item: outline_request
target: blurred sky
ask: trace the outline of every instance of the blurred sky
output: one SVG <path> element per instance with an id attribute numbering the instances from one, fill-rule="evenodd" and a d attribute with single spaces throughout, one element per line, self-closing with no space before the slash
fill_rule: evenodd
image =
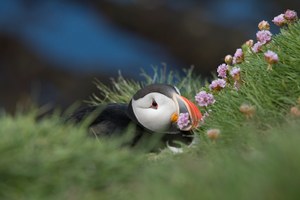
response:
<path id="1" fill-rule="evenodd" d="M 255 37 L 258 21 L 265 19 L 271 21 L 273 17 L 288 8 L 297 10 L 300 2 L 292 1 L 269 0 L 265 1 L 255 0 L 213 0 L 209 1 L 199 0 L 101 0 L 78 0 L 74 1 L 64 0 L 0 0 L 0 89 L 5 91 L 0 94 L 0 108 L 13 107 L 27 95 L 31 98 L 32 89 L 38 85 L 41 95 L 34 100 L 39 104 L 49 102 L 70 104 L 77 99 L 86 98 L 89 94 L 93 86 L 91 77 L 100 77 L 105 83 L 110 76 L 115 76 L 119 70 L 128 77 L 139 79 L 140 69 L 142 68 L 149 72 L 153 71 L 150 66 L 155 65 L 159 66 L 162 62 L 167 63 L 171 70 L 196 64 L 197 73 L 203 72 L 204 76 L 215 68 L 217 63 L 221 64 L 223 56 L 234 51 L 247 39 Z M 272 33 L 278 32 L 278 28 L 272 25 Z M 295 7 L 290 7 L 290 1 Z"/>

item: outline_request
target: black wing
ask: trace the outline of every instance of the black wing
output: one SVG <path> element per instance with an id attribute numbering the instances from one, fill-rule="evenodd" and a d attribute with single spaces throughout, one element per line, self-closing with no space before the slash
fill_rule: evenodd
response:
<path id="1" fill-rule="evenodd" d="M 126 132 L 128 125 L 136 122 L 129 117 L 130 113 L 129 114 L 127 110 L 128 104 L 109 104 L 105 106 L 88 106 L 81 108 L 72 114 L 68 119 L 68 121 L 79 123 L 85 120 L 90 121 L 89 126 L 89 135 L 94 137 L 113 136 L 120 136 Z M 172 146 L 176 147 L 178 146 L 177 142 L 183 143 L 189 145 L 193 141 L 194 137 L 192 132 L 179 132 L 178 133 L 166 134 L 161 134 L 161 141 L 164 147 L 167 142 Z M 125 142 L 124 145 L 135 146 L 140 140 L 142 146 L 147 143 L 147 141 L 151 139 L 151 135 L 153 136 L 157 136 L 157 134 L 151 134 L 140 126 L 141 125 L 137 124 L 133 138 L 130 142 Z M 160 143 L 154 149 L 158 147 L 162 147 Z M 146 131 L 148 134 L 144 134 Z"/>
<path id="2" fill-rule="evenodd" d="M 68 121 L 71 121 L 77 123 L 87 120 L 89 123 L 90 132 L 96 136 L 106 135 L 110 135 L 114 133 L 121 132 L 126 129 L 126 128 L 131 122 L 131 121 L 127 114 L 127 104 L 109 104 L 104 106 L 88 106 L 81 108 L 76 111 L 69 117 Z"/>
<path id="3" fill-rule="evenodd" d="M 129 124 L 134 123 L 129 117 L 127 111 L 128 104 L 110 104 L 103 106 L 87 106 L 79 109 L 71 115 L 67 120 L 77 123 L 83 122 L 85 120 L 89 121 L 89 135 L 94 137 L 111 136 L 119 136 L 125 133 L 127 128 Z M 129 145 L 134 145 L 139 140 L 142 135 L 143 130 L 138 126 L 136 126 L 136 131 L 134 136 L 132 140 Z"/>

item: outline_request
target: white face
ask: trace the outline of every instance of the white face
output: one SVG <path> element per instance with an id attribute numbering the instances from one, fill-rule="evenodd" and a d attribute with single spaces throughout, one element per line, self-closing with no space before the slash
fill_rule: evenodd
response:
<path id="1" fill-rule="evenodd" d="M 141 124 L 146 128 L 150 130 L 155 132 L 159 132 L 164 131 L 169 129 L 171 125 L 171 118 L 172 114 L 177 113 L 178 113 L 176 105 L 174 101 L 170 98 L 160 93 L 153 92 L 146 95 L 144 97 L 137 100 L 132 99 L 132 105 L 133 111 L 136 117 L 140 124 Z"/>

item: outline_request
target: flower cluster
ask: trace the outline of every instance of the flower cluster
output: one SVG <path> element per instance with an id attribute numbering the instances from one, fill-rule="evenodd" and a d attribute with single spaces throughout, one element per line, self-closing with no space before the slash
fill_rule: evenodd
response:
<path id="1" fill-rule="evenodd" d="M 256 53 L 260 52 L 262 50 L 262 46 L 268 43 L 272 40 L 272 33 L 269 31 L 270 27 L 269 23 L 267 21 L 263 20 L 258 24 L 259 30 L 256 34 L 257 42 L 254 44 L 250 46 L 253 52 Z"/>
<path id="2" fill-rule="evenodd" d="M 240 48 L 238 48 L 235 53 L 233 59 L 233 64 L 237 64 L 242 63 L 244 59 L 244 55 L 242 49 Z"/>
<path id="3" fill-rule="evenodd" d="M 215 80 L 213 80 L 209 86 L 210 90 L 215 91 L 219 91 L 224 88 L 227 86 L 225 85 L 232 83 L 231 79 L 232 80 L 234 81 L 233 86 L 234 89 L 239 90 L 241 83 L 240 72 L 240 68 L 236 66 L 235 65 L 244 61 L 244 53 L 242 49 L 238 48 L 235 53 L 234 56 L 228 55 L 224 58 L 225 63 L 222 64 L 218 66 L 217 71 L 219 79 Z M 228 76 L 229 74 L 230 76 L 229 78 Z"/>
<path id="4" fill-rule="evenodd" d="M 196 102 L 197 102 L 200 107 L 206 107 L 215 103 L 215 100 L 213 95 L 209 93 L 208 93 L 205 91 L 200 91 L 195 97 Z"/>
<path id="5" fill-rule="evenodd" d="M 269 31 L 270 27 L 269 23 L 267 21 L 263 20 L 258 24 L 259 30 L 256 34 L 257 42 L 252 46 L 248 40 L 247 42 L 247 46 L 251 47 L 252 52 L 257 53 L 258 53 L 263 51 L 263 46 L 272 41 L 272 33 Z M 278 26 L 282 26 L 286 24 L 295 22 L 298 19 L 297 14 L 295 11 L 287 9 L 284 13 L 277 16 L 271 21 Z M 264 57 L 266 61 L 268 64 L 267 70 L 272 70 L 272 65 L 278 63 L 279 61 L 279 57 L 277 53 L 269 50 L 265 51 L 267 52 L 264 52 Z"/>
<path id="6" fill-rule="evenodd" d="M 235 81 L 239 81 L 240 79 L 240 68 L 238 67 L 233 67 L 231 71 L 230 72 L 231 77 L 232 76 Z"/>
<path id="7" fill-rule="evenodd" d="M 268 30 L 261 30 L 259 31 L 258 31 L 256 35 L 258 42 L 263 43 L 261 44 L 265 44 L 271 41 L 272 37 L 272 33 Z"/>
<path id="8" fill-rule="evenodd" d="M 251 48 L 253 52 L 257 53 L 260 52 L 263 45 L 263 43 L 262 43 L 258 41 L 258 42 L 255 43 L 252 48 Z"/>
<path id="9" fill-rule="evenodd" d="M 291 23 L 297 20 L 298 19 L 297 14 L 295 11 L 291 10 L 287 9 L 289 10 L 286 10 L 284 14 L 281 14 L 275 17 L 274 18 L 272 21 L 275 25 L 280 26 L 280 27 L 285 25 L 289 23 Z"/>
<path id="10" fill-rule="evenodd" d="M 267 69 L 272 69 L 271 65 L 277 63 L 279 60 L 278 55 L 274 52 L 270 50 L 269 50 L 265 53 L 264 54 L 265 59 L 269 65 L 269 68 Z"/>
<path id="11" fill-rule="evenodd" d="M 225 79 L 226 77 L 227 79 L 227 73 L 229 68 L 228 65 L 227 66 L 224 62 L 223 64 L 219 65 L 217 69 L 218 75 L 220 77 Z"/>
<path id="12" fill-rule="evenodd" d="M 188 126 L 190 122 L 189 115 L 189 113 L 180 113 L 177 121 L 177 126 L 178 124 L 179 129 L 181 129 L 181 130 Z"/>
<path id="13" fill-rule="evenodd" d="M 216 101 L 213 95 L 226 87 L 233 89 L 239 90 L 243 83 L 241 75 L 241 69 L 239 64 L 243 63 L 245 61 L 245 57 L 246 49 L 238 48 L 232 57 L 232 55 L 227 55 L 224 60 L 225 63 L 220 64 L 217 68 L 218 79 L 214 80 L 210 83 L 209 88 L 213 94 L 211 94 L 205 91 L 200 91 L 195 97 L 196 101 L 200 107 L 205 110 L 204 114 L 202 118 L 202 123 L 204 119 L 210 115 L 211 110 L 208 109 L 208 106 L 213 105 Z M 248 46 L 249 52 L 256 53 L 262 52 L 265 60 L 268 65 L 268 70 L 272 70 L 272 65 L 279 62 L 279 56 L 274 52 L 265 48 L 269 47 L 266 45 L 272 41 L 272 34 L 270 31 L 270 25 L 267 21 L 263 20 L 258 25 L 259 30 L 256 35 L 257 42 L 256 43 L 251 39 L 246 42 L 245 45 Z M 295 22 L 298 18 L 296 12 L 292 10 L 286 10 L 285 13 L 281 14 L 277 16 L 272 20 L 276 25 L 281 26 L 291 23 Z M 239 110 L 247 119 L 251 118 L 255 115 L 256 111 L 255 106 L 248 104 L 243 104 L 239 106 Z M 186 127 L 190 124 L 190 121 L 188 113 L 180 113 L 177 123 L 179 128 L 182 129 Z M 206 133 L 208 138 L 215 140 L 219 137 L 220 133 L 220 129 L 209 129 Z M 300 111 L 299 106 L 293 106 L 290 111 L 291 115 L 299 117 L 300 115 Z M 300 106 L 300 96 L 298 100 Z"/>
<path id="14" fill-rule="evenodd" d="M 209 87 L 211 90 L 219 91 L 220 90 L 224 88 L 225 88 L 226 84 L 226 81 L 223 79 L 219 79 L 212 81 L 212 82 Z"/>
<path id="15" fill-rule="evenodd" d="M 292 22 L 296 20 L 297 20 L 298 16 L 297 18 L 297 13 L 293 10 L 291 10 L 287 9 L 284 14 L 284 18 L 290 22 Z"/>
<path id="16" fill-rule="evenodd" d="M 281 14 L 275 17 L 274 18 L 272 21 L 275 25 L 280 26 L 280 27 L 286 24 L 287 21 L 286 20 L 284 17 L 284 14 Z"/>

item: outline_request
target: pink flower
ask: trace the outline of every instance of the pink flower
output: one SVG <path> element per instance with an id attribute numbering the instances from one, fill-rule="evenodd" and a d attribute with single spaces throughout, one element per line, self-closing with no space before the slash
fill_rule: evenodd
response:
<path id="1" fill-rule="evenodd" d="M 233 60 L 233 64 L 235 64 L 243 62 L 244 58 L 244 56 L 243 52 L 241 48 L 240 48 L 238 49 L 237 49 L 234 55 Z"/>
<path id="2" fill-rule="evenodd" d="M 286 20 L 284 16 L 284 14 L 281 14 L 275 17 L 274 18 L 272 21 L 275 25 L 280 26 L 280 27 L 286 24 Z"/>
<path id="3" fill-rule="evenodd" d="M 238 48 L 235 53 L 234 56 L 235 57 L 242 57 L 243 56 L 243 52 L 241 48 Z"/>
<path id="4" fill-rule="evenodd" d="M 288 8 L 284 14 L 284 18 L 288 20 L 289 21 L 295 21 L 297 18 L 297 13 L 293 10 L 289 10 Z"/>
<path id="5" fill-rule="evenodd" d="M 270 64 L 274 64 L 278 62 L 279 60 L 278 56 L 275 52 L 268 50 L 265 54 L 264 52 L 265 60 Z"/>
<path id="6" fill-rule="evenodd" d="M 222 78 L 226 78 L 227 77 L 228 65 L 227 65 L 223 63 L 224 64 L 219 65 L 217 69 L 218 75 L 218 76 Z"/>
<path id="7" fill-rule="evenodd" d="M 238 81 L 240 78 L 240 68 L 238 67 L 233 67 L 231 71 L 230 72 L 231 77 L 232 76 L 235 81 Z"/>
<path id="8" fill-rule="evenodd" d="M 253 52 L 257 53 L 261 51 L 261 48 L 263 44 L 260 42 L 258 42 L 254 44 L 252 48 L 251 48 Z"/>
<path id="9" fill-rule="evenodd" d="M 179 129 L 182 129 L 188 126 L 190 122 L 189 117 L 189 113 L 180 113 L 177 121 L 177 126 L 178 124 Z"/>
<path id="10" fill-rule="evenodd" d="M 219 79 L 212 81 L 212 82 L 209 87 L 211 90 L 216 90 L 218 91 L 222 89 L 226 86 L 226 81 L 223 79 Z"/>
<path id="11" fill-rule="evenodd" d="M 272 33 L 270 31 L 266 30 L 260 30 L 262 31 L 258 31 L 256 35 L 257 36 L 257 40 L 263 44 L 265 44 L 271 41 Z"/>
<path id="12" fill-rule="evenodd" d="M 204 107 L 204 106 L 206 107 L 215 103 L 215 100 L 213 95 L 209 93 L 208 93 L 205 91 L 200 91 L 195 97 L 196 102 L 197 102 L 200 107 Z"/>

